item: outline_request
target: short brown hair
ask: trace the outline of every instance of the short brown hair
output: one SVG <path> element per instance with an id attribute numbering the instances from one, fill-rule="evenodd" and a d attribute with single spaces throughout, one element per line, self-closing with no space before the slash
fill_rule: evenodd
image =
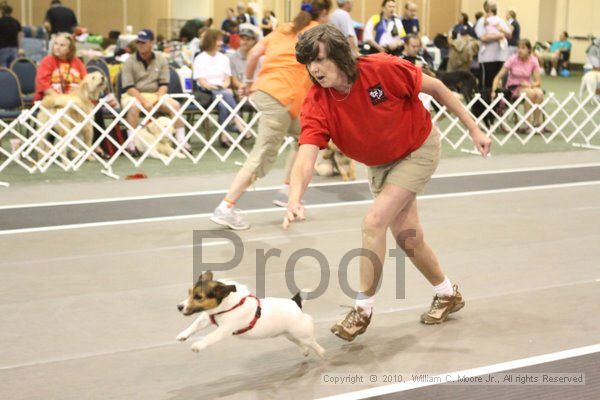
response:
<path id="1" fill-rule="evenodd" d="M 328 24 L 322 24 L 307 31 L 300 36 L 295 48 L 296 52 L 296 58 L 298 62 L 307 66 L 317 58 L 319 53 L 319 42 L 324 44 L 327 55 L 348 78 L 351 83 L 357 80 L 358 74 L 356 66 L 356 61 L 351 50 L 347 39 L 341 31 L 332 25 Z M 314 84 L 318 83 L 310 76 Z"/>
<path id="2" fill-rule="evenodd" d="M 222 31 L 215 29 L 207 29 L 204 33 L 203 39 L 202 39 L 200 47 L 202 51 L 209 51 L 213 49 L 217 42 L 219 38 L 223 36 Z"/>
<path id="3" fill-rule="evenodd" d="M 56 42 L 56 39 L 60 38 L 64 38 L 68 40 L 69 44 L 69 50 L 66 57 L 68 60 L 72 60 L 76 55 L 76 43 L 74 38 L 70 33 L 62 32 L 56 35 L 54 39 Z"/>

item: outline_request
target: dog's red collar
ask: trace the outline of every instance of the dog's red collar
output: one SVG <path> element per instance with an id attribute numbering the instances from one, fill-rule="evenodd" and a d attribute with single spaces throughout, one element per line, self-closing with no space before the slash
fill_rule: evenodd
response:
<path id="1" fill-rule="evenodd" d="M 260 299 L 259 299 L 255 295 L 251 294 L 244 297 L 240 300 L 238 304 L 227 310 L 223 311 L 210 315 L 210 319 L 213 325 L 218 325 L 215 319 L 215 316 L 226 313 L 235 309 L 243 305 L 248 297 L 253 298 L 257 301 L 257 308 L 253 319 L 246 328 L 241 329 L 236 331 L 231 334 L 235 335 L 239 335 L 244 333 L 250 330 L 254 327 L 261 315 Z"/>

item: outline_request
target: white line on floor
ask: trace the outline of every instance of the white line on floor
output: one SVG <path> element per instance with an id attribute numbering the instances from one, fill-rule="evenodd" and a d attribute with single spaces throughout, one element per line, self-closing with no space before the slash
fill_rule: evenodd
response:
<path id="1" fill-rule="evenodd" d="M 33 228 L 15 229 L 0 231 L 0 236 L 16 235 L 17 234 L 43 232 L 87 228 L 94 228 L 117 225 L 124 225 L 156 222 L 177 221 L 185 220 L 195 218 L 203 218 L 211 216 L 213 213 L 205 213 L 201 214 L 193 214 L 164 217 L 143 218 L 100 222 L 92 222 L 80 224 L 47 226 Z M 536 190 L 561 189 L 576 187 L 600 185 L 600 181 L 565 183 L 552 185 L 526 186 L 515 188 L 504 189 L 482 190 L 475 191 L 427 195 L 419 196 L 419 200 L 425 200 L 440 199 L 456 197 L 464 197 L 530 191 Z M 306 209 L 316 209 L 371 204 L 373 200 L 360 200 L 333 203 L 306 205 Z M 268 208 L 261 208 L 254 210 L 241 211 L 242 214 L 253 214 L 269 212 L 280 212 L 283 219 L 283 211 L 285 210 L 280 207 L 272 207 Z"/>
<path id="2" fill-rule="evenodd" d="M 167 198 L 219 194 L 226 194 L 227 190 L 224 189 L 220 190 L 216 190 L 162 194 L 108 198 L 67 201 L 58 202 L 36 203 L 12 205 L 0 206 L 0 210 L 25 208 L 46 207 L 85 204 L 93 204 L 109 202 L 158 199 Z M 549 170 L 599 167 L 600 163 L 587 163 L 583 164 L 573 164 L 539 167 L 530 167 L 484 171 L 438 174 L 434 174 L 432 178 L 445 178 L 467 176 L 474 176 L 496 174 L 502 174 L 522 172 L 544 171 Z M 368 180 L 358 180 L 346 182 L 341 181 L 314 183 L 309 187 L 319 187 L 366 184 Z M 280 189 L 282 186 L 266 186 L 268 187 L 252 188 L 248 191 L 267 191 Z"/>
<path id="3" fill-rule="evenodd" d="M 216 194 L 226 194 L 228 190 L 212 190 L 208 191 L 187 192 L 175 193 L 138 196 L 107 198 L 80 200 L 58 202 L 36 203 L 0 206 L 0 210 L 26 208 L 47 207 L 84 204 L 93 204 L 109 202 L 149 200 L 158 199 L 180 197 L 186 197 Z M 314 183 L 310 184 L 310 187 L 316 187 L 339 186 L 361 184 L 367 184 L 368 180 L 357 180 L 345 182 L 343 181 Z M 281 189 L 281 186 L 272 186 L 248 189 L 249 192 L 255 192 L 275 190 Z"/>
<path id="4" fill-rule="evenodd" d="M 451 372 L 437 375 L 428 379 L 434 381 L 439 379 L 442 382 L 456 382 L 459 377 L 472 377 L 532 366 L 576 357 L 600 352 L 600 343 L 588 346 L 521 359 L 460 371 Z M 418 388 L 436 385 L 439 383 L 431 382 L 423 382 L 410 381 L 401 383 L 389 385 L 326 397 L 318 400 L 356 400 L 406 391 Z"/>
<path id="5" fill-rule="evenodd" d="M 30 228 L 17 229 L 0 231 L 0 236 L 4 236 L 18 234 L 44 232 L 51 231 L 101 227 L 132 224 L 186 220 L 188 219 L 210 217 L 213 213 L 202 213 L 200 214 L 193 214 L 176 216 L 147 218 L 88 223 Z M 461 192 L 442 194 L 418 196 L 419 200 L 426 200 L 459 197 L 465 197 L 483 195 L 509 193 L 540 190 L 569 188 L 576 187 L 600 185 L 600 181 L 587 181 L 582 182 L 559 184 L 526 186 L 514 188 L 486 190 L 481 191 Z M 373 200 L 362 200 L 360 201 L 353 201 L 311 205 L 307 205 L 305 208 L 310 209 L 314 209 L 371 204 Z M 250 214 L 270 212 L 280 212 L 283 218 L 283 209 L 279 207 L 267 208 L 243 211 L 240 212 L 243 214 Z"/>

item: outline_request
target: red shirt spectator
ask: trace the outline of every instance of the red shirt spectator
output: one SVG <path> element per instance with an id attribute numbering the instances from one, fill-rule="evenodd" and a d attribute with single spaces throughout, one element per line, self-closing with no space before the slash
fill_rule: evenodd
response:
<path id="1" fill-rule="evenodd" d="M 41 100 L 44 96 L 46 91 L 51 89 L 58 93 L 69 93 L 78 86 L 87 73 L 86 67 L 80 59 L 75 56 L 75 46 L 74 41 L 70 35 L 60 34 L 55 37 L 53 49 L 53 54 L 45 57 L 40 63 L 36 77 L 36 91 L 34 101 Z"/>

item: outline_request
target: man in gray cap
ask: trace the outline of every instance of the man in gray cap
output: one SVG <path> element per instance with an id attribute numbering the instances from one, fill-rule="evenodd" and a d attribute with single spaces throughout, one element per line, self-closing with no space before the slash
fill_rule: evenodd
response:
<path id="1" fill-rule="evenodd" d="M 338 9 L 329 15 L 329 23 L 338 28 L 348 39 L 351 48 L 354 54 L 358 56 L 359 52 L 357 44 L 358 42 L 352 18 L 350 14 L 353 4 L 352 0 L 337 0 Z"/>
<path id="2" fill-rule="evenodd" d="M 170 78 L 168 62 L 162 55 L 153 52 L 154 40 L 154 33 L 148 29 L 144 29 L 137 33 L 137 52 L 128 58 L 122 67 L 121 73 L 122 87 L 121 105 L 124 109 L 130 102 L 135 101 L 148 113 L 163 96 L 167 95 Z M 131 126 L 128 130 L 128 137 L 131 137 L 138 128 L 140 109 L 134 104 L 127 112 L 127 121 Z M 179 103 L 171 97 L 167 97 L 159 109 L 173 116 L 180 107 Z M 182 119 L 177 119 L 174 123 L 176 138 L 180 142 L 184 140 L 184 129 Z M 133 154 L 137 153 L 132 139 L 128 145 L 128 150 Z M 190 152 L 191 148 L 186 142 L 185 148 Z"/>
<path id="3" fill-rule="evenodd" d="M 232 76 L 232 88 L 238 90 L 246 86 L 243 82 L 247 63 L 247 57 L 251 49 L 257 42 L 257 35 L 252 29 L 242 29 L 240 32 L 240 46 L 236 52 L 227 54 L 230 60 Z M 259 68 L 257 68 L 255 75 L 258 75 Z"/>

